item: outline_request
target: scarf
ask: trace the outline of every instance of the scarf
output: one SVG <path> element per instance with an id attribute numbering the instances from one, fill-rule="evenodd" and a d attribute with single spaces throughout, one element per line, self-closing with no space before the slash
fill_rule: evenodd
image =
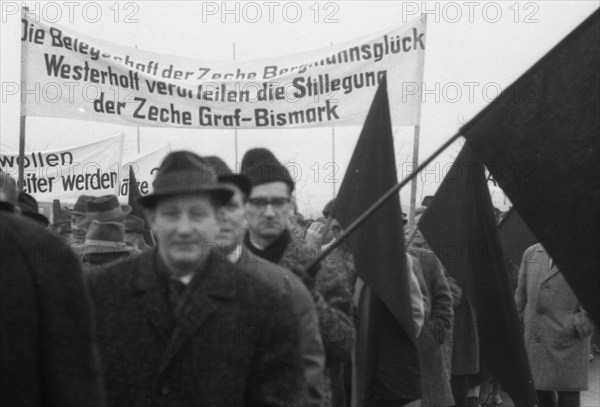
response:
<path id="1" fill-rule="evenodd" d="M 269 245 L 263 249 L 258 248 L 251 243 L 249 236 L 249 232 L 246 232 L 244 239 L 244 244 L 250 251 L 256 255 L 273 263 L 278 264 L 282 257 L 288 245 L 292 241 L 290 232 L 286 229 L 278 238 Z"/>

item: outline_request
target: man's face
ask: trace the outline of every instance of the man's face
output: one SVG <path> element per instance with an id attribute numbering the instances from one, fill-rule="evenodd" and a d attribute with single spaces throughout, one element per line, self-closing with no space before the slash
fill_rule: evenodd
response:
<path id="1" fill-rule="evenodd" d="M 72 213 L 70 218 L 71 222 L 71 229 L 74 240 L 78 243 L 83 243 L 85 239 L 86 233 L 87 231 L 79 226 L 82 224 L 79 219 L 82 219 L 87 215 L 81 214 Z"/>
<path id="2" fill-rule="evenodd" d="M 246 218 L 248 222 L 248 227 L 251 233 L 263 239 L 273 239 L 279 236 L 285 229 L 292 210 L 291 198 L 287 184 L 280 182 L 272 182 L 253 187 L 250 196 L 246 205 Z"/>
<path id="3" fill-rule="evenodd" d="M 343 230 L 339 222 L 334 218 L 332 218 L 330 223 L 329 225 L 329 229 L 323 238 L 323 244 L 326 244 L 330 242 L 334 239 L 337 240 L 341 235 L 343 231 Z"/>
<path id="4" fill-rule="evenodd" d="M 244 201 L 244 196 L 240 189 L 232 185 L 235 192 L 230 201 L 219 210 L 219 220 L 220 226 L 219 231 L 216 237 L 216 242 L 218 247 L 227 250 L 234 248 L 237 244 L 242 242 L 247 223 L 245 218 Z"/>
<path id="5" fill-rule="evenodd" d="M 212 206 L 209 196 L 205 194 L 192 194 L 164 198 L 159 201 L 155 209 L 149 212 L 149 216 L 151 227 L 158 240 L 158 251 L 165 264 L 173 271 L 190 271 L 202 265 L 207 257 L 214 249 L 214 241 L 219 229 L 219 225 L 216 216 L 216 209 Z"/>

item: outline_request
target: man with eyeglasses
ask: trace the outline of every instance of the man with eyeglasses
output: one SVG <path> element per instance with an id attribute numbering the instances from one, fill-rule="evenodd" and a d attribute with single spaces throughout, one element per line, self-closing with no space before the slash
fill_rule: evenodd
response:
<path id="1" fill-rule="evenodd" d="M 294 182 L 286 168 L 281 164 L 269 150 L 262 148 L 248 150 L 242 161 L 240 172 L 249 179 L 252 187 L 245 209 L 248 230 L 244 238 L 244 245 L 253 254 L 294 271 L 303 281 L 311 293 L 315 302 L 319 319 L 319 326 L 326 355 L 325 383 L 323 389 L 325 396 L 324 406 L 337 405 L 344 405 L 345 392 L 343 384 L 342 367 L 343 363 L 351 354 L 355 337 L 355 331 L 352 319 L 352 297 L 348 288 L 347 277 L 343 269 L 334 263 L 323 262 L 314 278 L 306 273 L 305 269 L 316 257 L 318 248 L 308 246 L 297 238 L 293 237 L 289 230 L 289 220 L 293 213 L 292 193 L 294 189 Z"/>

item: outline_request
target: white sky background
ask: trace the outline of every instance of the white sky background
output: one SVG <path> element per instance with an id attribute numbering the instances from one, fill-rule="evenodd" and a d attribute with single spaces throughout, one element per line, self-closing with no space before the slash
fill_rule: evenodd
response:
<path id="1" fill-rule="evenodd" d="M 8 13 L 24 4 L 58 24 L 104 40 L 159 53 L 205 59 L 232 60 L 234 42 L 237 60 L 279 56 L 316 49 L 360 37 L 412 19 L 420 12 L 428 12 L 424 80 L 425 90 L 421 119 L 420 160 L 424 159 L 494 98 L 499 90 L 508 86 L 598 7 L 599 1 L 537 1 L 377 2 L 373 1 L 333 2 L 253 2 L 263 13 L 257 18 L 256 9 L 245 2 L 227 2 L 226 7 L 234 12 L 225 15 L 223 2 L 166 1 L 98 2 L 102 14 L 96 16 L 96 7 L 86 6 L 86 2 L 2 2 L 0 79 L 2 84 L 0 148 L 18 149 L 19 131 L 19 96 L 5 96 L 4 85 L 20 81 L 20 13 Z M 301 171 L 297 184 L 297 195 L 300 211 L 307 216 L 319 216 L 322 208 L 333 195 L 334 185 L 329 181 L 332 159 L 332 129 L 326 128 L 311 130 L 238 130 L 238 161 L 250 147 L 268 147 L 283 163 L 294 162 Z M 121 132 L 125 133 L 125 156 L 137 153 L 136 127 L 54 118 L 28 117 L 26 150 L 40 151 L 84 144 Z M 202 155 L 219 155 L 234 169 L 236 161 L 233 130 L 141 128 L 141 152 L 150 152 L 170 142 L 172 149 L 188 149 Z M 340 167 L 336 177 L 339 186 L 361 129 L 357 127 L 340 127 L 335 129 L 335 162 Z M 451 147 L 420 179 L 417 203 L 426 195 L 433 195 L 459 148 Z M 394 131 L 399 180 L 407 175 L 407 167 L 402 163 L 411 161 L 413 128 L 399 128 Z M 504 210 L 508 203 L 499 189 L 491 188 L 492 198 L 496 206 Z M 401 193 L 402 208 L 408 212 L 410 188 L 406 187 Z M 207 10 L 219 10 L 214 14 L 202 13 Z M 302 12 L 295 23 L 297 10 Z"/>

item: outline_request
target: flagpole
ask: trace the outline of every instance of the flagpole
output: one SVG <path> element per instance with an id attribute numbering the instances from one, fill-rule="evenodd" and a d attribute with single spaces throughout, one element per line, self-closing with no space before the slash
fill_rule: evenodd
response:
<path id="1" fill-rule="evenodd" d="M 24 192 L 24 162 L 25 144 L 26 122 L 26 116 L 21 114 L 20 119 L 20 126 L 19 149 L 19 162 L 20 160 L 18 175 L 18 188 L 20 192 Z"/>
<path id="2" fill-rule="evenodd" d="M 417 194 L 417 179 L 418 178 L 414 177 L 411 182 L 411 191 L 409 209 L 408 225 L 409 229 L 414 228 L 415 224 L 416 192 Z M 413 165 L 418 165 L 419 155 L 420 124 L 414 127 L 413 152 Z"/>
<path id="3" fill-rule="evenodd" d="M 336 185 L 335 176 L 336 172 L 335 157 L 335 126 L 332 126 L 331 131 L 332 154 L 332 198 L 333 200 L 336 196 Z M 333 42 L 331 42 L 330 46 L 333 47 Z"/>
<path id="4" fill-rule="evenodd" d="M 141 150 L 140 130 L 140 129 L 140 125 L 136 126 L 137 142 L 137 153 L 140 154 Z M 137 48 L 137 43 L 135 46 L 136 50 Z"/>
<path id="5" fill-rule="evenodd" d="M 415 226 L 410 232 L 406 240 L 405 245 L 408 247 L 414 238 L 418 229 L 418 228 L 415 224 Z"/>
<path id="6" fill-rule="evenodd" d="M 141 151 L 140 134 L 140 127 L 138 126 L 136 127 L 137 137 L 137 152 L 139 155 Z"/>
<path id="7" fill-rule="evenodd" d="M 333 200 L 336 196 L 336 185 L 335 176 L 336 172 L 335 157 L 335 127 L 332 127 L 331 139 L 332 145 L 332 198 Z"/>
<path id="8" fill-rule="evenodd" d="M 336 248 L 366 220 L 372 215 L 402 188 L 409 182 L 413 180 L 417 175 L 445 150 L 461 136 L 460 130 L 437 149 L 437 150 L 424 161 L 409 175 L 400 182 L 391 188 L 355 220 L 346 228 L 340 237 L 324 250 L 319 255 L 306 269 L 307 273 L 314 278 L 318 269 L 318 264 Z"/>
<path id="9" fill-rule="evenodd" d="M 411 185 L 410 203 L 409 204 L 408 226 L 409 230 L 414 229 L 415 225 L 415 215 L 416 203 L 417 187 L 418 185 L 416 177 L 413 177 Z M 420 110 L 419 108 L 419 123 L 414 127 L 413 148 L 413 152 L 412 159 L 413 165 L 417 166 L 419 159 L 420 124 L 421 119 Z M 421 14 L 422 21 L 426 24 L 427 22 L 427 14 Z M 423 66 L 422 68 L 424 73 L 424 54 L 423 57 Z"/>
<path id="10" fill-rule="evenodd" d="M 236 127 L 234 130 L 234 139 L 235 159 L 235 167 L 237 167 L 239 162 L 238 159 L 238 130 Z M 236 59 L 236 45 L 234 41 L 233 43 L 233 61 L 237 60 Z"/>
<path id="11" fill-rule="evenodd" d="M 18 170 L 18 180 L 17 184 L 20 192 L 24 192 L 24 158 L 25 148 L 26 126 L 26 117 L 23 113 L 23 103 L 20 103 L 19 111 L 20 113 L 19 138 L 19 160 L 20 162 Z M 20 69 L 21 89 L 21 94 L 23 91 L 24 84 L 23 75 L 23 51 L 21 46 L 21 65 Z M 23 7 L 24 12 L 29 12 L 29 7 Z M 21 101 L 23 100 L 22 93 L 21 95 Z"/>

